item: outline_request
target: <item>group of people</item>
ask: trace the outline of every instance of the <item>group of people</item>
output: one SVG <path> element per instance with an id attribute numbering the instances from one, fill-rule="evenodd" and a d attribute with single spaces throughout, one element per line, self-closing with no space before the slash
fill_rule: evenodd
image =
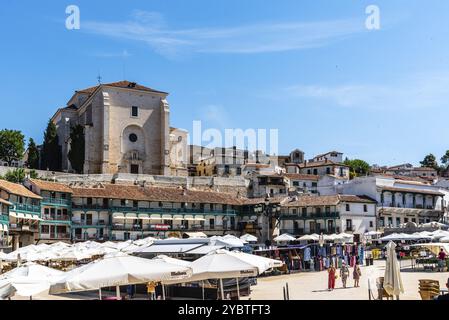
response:
<path id="1" fill-rule="evenodd" d="M 338 277 L 337 272 L 337 270 L 332 263 L 328 269 L 328 290 L 331 291 L 335 289 L 335 281 Z M 343 262 L 341 267 L 340 270 L 340 277 L 342 281 L 343 288 L 347 288 L 347 281 L 350 275 L 350 270 L 345 262 Z M 352 271 L 354 283 L 354 287 L 359 287 L 359 283 L 361 275 L 362 275 L 360 267 L 358 263 L 357 262 L 354 266 L 353 271 Z"/>

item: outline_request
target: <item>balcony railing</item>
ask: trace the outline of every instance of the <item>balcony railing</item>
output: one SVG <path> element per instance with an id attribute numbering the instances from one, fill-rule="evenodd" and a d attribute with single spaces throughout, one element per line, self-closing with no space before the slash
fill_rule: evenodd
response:
<path id="1" fill-rule="evenodd" d="M 59 221 L 70 222 L 71 219 L 70 216 L 66 215 L 57 216 L 47 215 L 43 214 L 45 215 L 42 215 L 42 219 L 46 221 Z"/>
<path id="2" fill-rule="evenodd" d="M 110 224 L 109 223 L 103 220 L 99 220 L 94 222 L 92 221 L 79 221 L 76 220 L 72 221 L 72 226 L 75 227 L 106 227 Z"/>
<path id="3" fill-rule="evenodd" d="M 71 235 L 68 233 L 59 233 L 55 234 L 41 234 L 40 237 L 41 240 L 66 240 L 71 238 Z"/>
<path id="4" fill-rule="evenodd" d="M 300 219 L 327 219 L 325 218 L 332 219 L 337 219 L 340 217 L 339 212 L 323 212 L 319 213 L 295 213 L 297 214 L 291 213 L 283 213 L 280 218 L 281 220 Z"/>
<path id="5" fill-rule="evenodd" d="M 67 199 L 57 198 L 45 198 L 41 201 L 42 205 L 48 205 L 48 204 L 52 205 L 69 206 L 71 205 L 71 201 Z"/>
<path id="6" fill-rule="evenodd" d="M 41 207 L 39 206 L 26 204 L 14 203 L 14 205 L 13 210 L 22 212 L 36 214 L 40 215 L 41 211 Z"/>
<path id="7" fill-rule="evenodd" d="M 0 215 L 0 222 L 3 222 L 5 225 L 5 223 L 9 223 L 9 216 L 7 215 Z"/>
<path id="8" fill-rule="evenodd" d="M 187 214 L 191 214 L 196 215 L 194 214 L 209 215 L 220 215 L 231 216 L 229 215 L 236 216 L 236 210 L 216 210 L 202 209 L 172 208 L 147 208 L 125 207 L 112 207 L 111 210 L 115 212 L 136 213 L 160 214 L 170 214 L 174 215 L 178 214 L 180 215 Z"/>
<path id="9" fill-rule="evenodd" d="M 16 232 L 39 232 L 39 230 L 38 226 L 31 225 L 15 224 L 10 224 L 9 230 L 13 232 L 15 231 Z"/>

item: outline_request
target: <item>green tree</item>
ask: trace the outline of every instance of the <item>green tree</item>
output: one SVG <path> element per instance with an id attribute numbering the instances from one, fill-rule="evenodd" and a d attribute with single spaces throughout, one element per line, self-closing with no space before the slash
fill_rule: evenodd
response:
<path id="1" fill-rule="evenodd" d="M 439 170 L 439 166 L 437 162 L 436 157 L 432 154 L 428 154 L 424 159 L 424 160 L 420 162 L 420 163 L 422 167 L 433 168 L 436 170 Z"/>
<path id="2" fill-rule="evenodd" d="M 448 167 L 449 165 L 449 150 L 447 150 L 445 154 L 441 159 L 442 164 L 446 167 Z"/>
<path id="3" fill-rule="evenodd" d="M 31 138 L 29 139 L 28 148 L 28 162 L 27 164 L 29 168 L 34 169 L 38 169 L 39 167 L 39 151 L 33 139 Z"/>
<path id="4" fill-rule="evenodd" d="M 37 179 L 39 178 L 38 173 L 34 170 L 30 170 L 29 173 L 29 177 L 32 179 Z"/>
<path id="5" fill-rule="evenodd" d="M 24 135 L 20 131 L 4 129 L 0 131 L 0 160 L 7 162 L 10 166 L 13 162 L 13 161 L 22 159 L 24 152 L 24 146 L 25 144 L 24 139 Z"/>
<path id="6" fill-rule="evenodd" d="M 55 124 L 50 120 L 44 134 L 44 141 L 42 153 L 42 169 L 44 170 L 57 171 L 61 171 L 61 150 L 59 144 L 59 140 L 57 134 L 57 129 Z"/>
<path id="7" fill-rule="evenodd" d="M 25 170 L 22 168 L 16 168 L 18 169 L 11 170 L 7 172 L 3 178 L 3 179 L 13 183 L 22 183 L 25 179 Z"/>
<path id="8" fill-rule="evenodd" d="M 78 174 L 82 174 L 84 170 L 85 152 L 85 140 L 84 129 L 82 125 L 78 125 L 71 128 L 70 141 L 70 150 L 68 154 L 68 157 L 72 167 Z"/>
<path id="9" fill-rule="evenodd" d="M 366 161 L 358 159 L 350 160 L 347 157 L 344 162 L 344 164 L 350 167 L 350 177 L 352 178 L 360 176 L 363 176 L 368 174 L 370 169 L 370 166 Z"/>

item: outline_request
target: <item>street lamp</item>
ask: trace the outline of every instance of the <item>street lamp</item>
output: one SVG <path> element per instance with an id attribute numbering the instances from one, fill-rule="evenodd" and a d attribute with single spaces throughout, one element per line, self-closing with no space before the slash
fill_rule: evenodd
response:
<path id="1" fill-rule="evenodd" d="M 263 203 L 260 204 L 255 206 L 254 211 L 256 213 L 261 213 L 268 218 L 268 241 L 271 245 L 271 239 L 270 226 L 274 217 L 277 221 L 279 219 L 281 212 L 281 208 L 280 204 L 275 204 L 271 203 L 269 194 L 267 194 L 265 198 Z"/>

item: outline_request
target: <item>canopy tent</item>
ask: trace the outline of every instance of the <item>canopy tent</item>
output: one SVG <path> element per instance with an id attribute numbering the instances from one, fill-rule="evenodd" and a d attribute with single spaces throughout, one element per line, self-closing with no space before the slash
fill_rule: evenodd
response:
<path id="1" fill-rule="evenodd" d="M 258 268 L 259 275 L 260 274 L 261 274 L 272 268 L 282 267 L 284 264 L 282 261 L 263 257 L 251 254 L 244 253 L 239 251 L 233 251 L 228 253 L 231 255 L 237 257 L 237 258 Z"/>
<path id="2" fill-rule="evenodd" d="M 231 235 L 227 235 L 223 237 L 219 236 L 214 236 L 210 238 L 210 244 L 214 246 L 223 246 L 229 248 L 241 248 L 245 246 L 245 244 L 243 241 L 236 237 Z"/>
<path id="3" fill-rule="evenodd" d="M 286 233 L 278 236 L 273 239 L 274 241 L 279 242 L 286 242 L 295 241 L 296 239 L 295 237 L 291 235 Z"/>
<path id="4" fill-rule="evenodd" d="M 400 267 L 398 262 L 396 253 L 395 248 L 396 250 L 396 245 L 392 240 L 386 245 L 386 250 L 387 256 L 383 287 L 389 295 L 393 295 L 399 298 L 399 294 L 404 293 L 404 291 L 402 280 L 400 272 Z"/>
<path id="5" fill-rule="evenodd" d="M 186 252 L 186 254 L 205 255 L 209 254 L 211 252 L 224 248 L 224 246 L 216 246 L 206 245 L 197 248 L 190 251 Z"/>
<path id="6" fill-rule="evenodd" d="M 165 244 L 167 245 L 161 244 L 155 244 L 151 246 L 138 249 L 133 252 L 133 253 L 140 254 L 157 254 L 180 253 L 185 253 L 189 251 L 200 247 L 204 245 L 200 243 L 201 244 Z"/>
<path id="7" fill-rule="evenodd" d="M 16 290 L 8 279 L 2 279 L 4 280 L 0 280 L 0 300 L 4 300 L 8 298 L 9 298 L 15 294 Z"/>
<path id="8" fill-rule="evenodd" d="M 50 287 L 50 293 L 56 293 L 97 290 L 106 287 L 139 284 L 150 282 L 155 282 L 179 280 L 186 279 L 192 275 L 192 269 L 187 267 L 179 266 L 160 260 L 162 259 L 154 260 L 145 259 L 127 255 L 122 253 L 111 257 L 107 257 L 90 263 L 82 267 L 70 271 L 66 276 L 59 279 Z"/>
<path id="9" fill-rule="evenodd" d="M 382 232 L 376 231 L 371 231 L 367 232 L 363 235 L 368 236 L 377 236 L 382 234 Z"/>
<path id="10" fill-rule="evenodd" d="M 258 238 L 254 236 L 249 234 L 246 234 L 242 236 L 241 235 L 240 240 L 241 240 L 245 242 L 257 242 L 258 240 Z"/>
<path id="11" fill-rule="evenodd" d="M 449 235 L 448 237 L 444 237 L 439 239 L 440 242 L 443 243 L 449 243 Z"/>
<path id="12" fill-rule="evenodd" d="M 421 248 L 428 248 L 433 254 L 438 255 L 441 249 L 442 249 L 446 252 L 445 253 L 449 255 L 449 243 L 445 243 L 439 242 L 441 243 L 424 243 L 412 245 L 410 245 L 410 247 Z"/>

